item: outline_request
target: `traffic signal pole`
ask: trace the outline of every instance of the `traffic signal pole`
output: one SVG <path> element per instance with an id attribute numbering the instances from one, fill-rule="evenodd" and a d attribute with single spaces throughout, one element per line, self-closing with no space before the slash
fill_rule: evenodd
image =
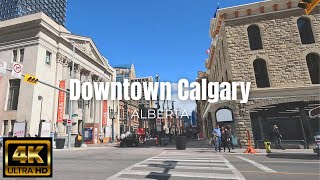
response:
<path id="1" fill-rule="evenodd" d="M 320 0 L 301 0 L 301 2 L 299 2 L 298 7 L 299 7 L 305 10 L 305 11 L 307 15 L 311 13 L 314 8 L 320 3 Z"/>

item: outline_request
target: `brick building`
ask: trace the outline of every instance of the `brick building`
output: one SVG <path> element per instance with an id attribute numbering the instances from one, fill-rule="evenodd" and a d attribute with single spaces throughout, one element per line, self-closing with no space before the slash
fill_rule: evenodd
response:
<path id="1" fill-rule="evenodd" d="M 238 101 L 223 101 L 212 103 L 197 101 L 199 115 L 202 119 L 202 130 L 209 136 L 214 126 L 218 123 L 222 125 L 231 125 L 236 141 L 242 145 L 248 145 L 246 131 L 250 131 L 255 143 L 261 140 L 272 138 L 271 131 L 273 125 L 277 124 L 285 140 L 300 140 L 311 142 L 314 134 L 319 131 L 319 119 L 309 119 L 308 114 L 309 110 L 320 105 L 319 83 L 320 49 L 320 8 L 315 8 L 311 15 L 305 15 L 304 11 L 297 7 L 300 0 L 269 0 L 234 7 L 219 9 L 210 24 L 210 34 L 212 38 L 209 57 L 205 63 L 207 71 L 198 75 L 198 80 L 206 78 L 210 81 L 220 82 L 227 81 L 240 81 L 251 82 L 251 88 L 249 102 L 241 105 Z M 230 111 L 230 119 L 226 118 Z"/>

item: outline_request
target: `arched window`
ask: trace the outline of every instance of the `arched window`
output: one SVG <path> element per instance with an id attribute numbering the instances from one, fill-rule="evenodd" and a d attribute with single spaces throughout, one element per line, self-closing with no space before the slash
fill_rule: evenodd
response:
<path id="1" fill-rule="evenodd" d="M 259 88 L 270 87 L 270 84 L 268 74 L 266 63 L 266 61 L 262 59 L 256 59 L 253 63 L 255 76 L 256 80 L 257 87 Z"/>
<path id="2" fill-rule="evenodd" d="M 306 59 L 309 72 L 309 73 L 311 80 L 312 84 L 320 84 L 320 70 L 319 72 L 320 66 L 320 57 L 319 55 L 314 53 L 311 53 L 307 55 Z"/>
<path id="3" fill-rule="evenodd" d="M 301 40 L 302 44 L 310 44 L 315 43 L 315 41 L 311 25 L 310 19 L 302 17 L 303 18 L 299 18 L 297 22 L 298 27 Z"/>
<path id="4" fill-rule="evenodd" d="M 251 51 L 252 50 L 256 50 L 263 49 L 262 45 L 262 41 L 259 27 L 256 25 L 250 25 L 247 30 L 248 32 L 249 42 Z"/>
<path id="5" fill-rule="evenodd" d="M 216 120 L 218 123 L 223 122 L 233 122 L 234 119 L 233 116 L 232 112 L 230 108 L 220 108 L 216 111 L 215 115 L 216 113 Z"/>

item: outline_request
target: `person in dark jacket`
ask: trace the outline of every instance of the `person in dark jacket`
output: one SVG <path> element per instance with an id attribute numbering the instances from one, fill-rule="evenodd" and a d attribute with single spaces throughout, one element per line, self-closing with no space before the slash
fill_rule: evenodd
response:
<path id="1" fill-rule="evenodd" d="M 226 148 L 227 147 L 230 153 L 230 132 L 226 129 L 223 127 L 221 129 L 221 134 L 222 146 L 224 149 L 224 153 Z"/>
<path id="2" fill-rule="evenodd" d="M 227 125 L 226 128 L 229 132 L 230 136 L 230 145 L 233 150 L 234 148 L 233 139 L 232 130 L 230 125 Z"/>
<path id="3" fill-rule="evenodd" d="M 282 141 L 282 136 L 277 126 L 278 125 L 273 125 L 273 131 L 272 129 L 273 138 L 275 139 L 277 147 L 280 149 L 285 150 L 282 145 L 281 139 Z"/>

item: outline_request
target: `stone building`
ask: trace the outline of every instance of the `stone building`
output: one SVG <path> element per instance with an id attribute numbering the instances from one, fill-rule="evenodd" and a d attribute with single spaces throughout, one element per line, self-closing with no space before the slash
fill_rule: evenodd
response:
<path id="1" fill-rule="evenodd" d="M 251 82 L 251 88 L 249 102 L 241 105 L 238 101 L 222 101 L 211 104 L 207 102 L 203 105 L 199 102 L 203 121 L 205 121 L 208 136 L 217 122 L 221 125 L 231 125 L 236 141 L 242 145 L 248 145 L 246 131 L 250 131 L 255 143 L 265 139 L 272 138 L 272 126 L 277 124 L 285 140 L 300 140 L 312 142 L 314 133 L 319 132 L 319 119 L 311 119 L 307 116 L 309 110 L 320 105 L 319 83 L 320 49 L 320 16 L 318 7 L 309 15 L 305 15 L 304 10 L 297 7 L 300 0 L 270 0 L 233 7 L 219 9 L 210 24 L 210 34 L 212 38 L 209 57 L 205 63 L 207 71 L 205 75 L 199 75 L 199 79 L 206 78 L 210 81 L 218 82 L 229 81 L 240 81 Z M 223 119 L 220 115 L 230 113 L 229 120 Z"/>
<path id="2" fill-rule="evenodd" d="M 43 13 L 38 13 L 0 22 L 0 60 L 6 61 L 10 69 L 11 63 L 18 62 L 23 65 L 22 73 L 34 75 L 40 80 L 56 87 L 59 87 L 61 81 L 65 80 L 66 89 L 69 89 L 69 82 L 72 70 L 74 73 L 74 78 L 89 82 L 98 81 L 104 82 L 115 81 L 116 72 L 108 63 L 107 59 L 103 57 L 93 42 L 90 38 L 73 34 L 63 27 L 55 22 Z M 14 122 L 27 122 L 27 134 L 33 135 L 38 134 L 40 118 L 45 122 L 51 122 L 51 132 L 57 132 L 61 135 L 66 134 L 66 128 L 62 122 L 57 123 L 58 115 L 58 109 L 62 110 L 60 120 L 66 120 L 70 118 L 68 102 L 70 97 L 66 93 L 61 102 L 65 106 L 58 108 L 59 91 L 53 88 L 40 83 L 34 85 L 26 82 L 22 79 L 14 79 L 8 72 L 0 81 L 0 126 L 1 134 L 6 136 L 13 130 Z M 93 139 L 93 143 L 98 142 L 99 135 L 110 136 L 111 120 L 108 113 L 110 109 L 116 109 L 118 106 L 118 101 L 101 102 L 93 99 L 89 102 L 78 101 L 73 101 L 72 114 L 76 114 L 71 118 L 74 125 L 72 128 L 72 135 L 82 131 L 82 124 L 84 119 L 84 127 L 92 125 L 94 134 Z M 118 134 L 120 130 L 118 117 L 115 120 L 115 134 Z M 72 62 L 74 62 L 74 69 L 72 69 Z M 41 102 L 37 97 L 41 96 Z"/>

